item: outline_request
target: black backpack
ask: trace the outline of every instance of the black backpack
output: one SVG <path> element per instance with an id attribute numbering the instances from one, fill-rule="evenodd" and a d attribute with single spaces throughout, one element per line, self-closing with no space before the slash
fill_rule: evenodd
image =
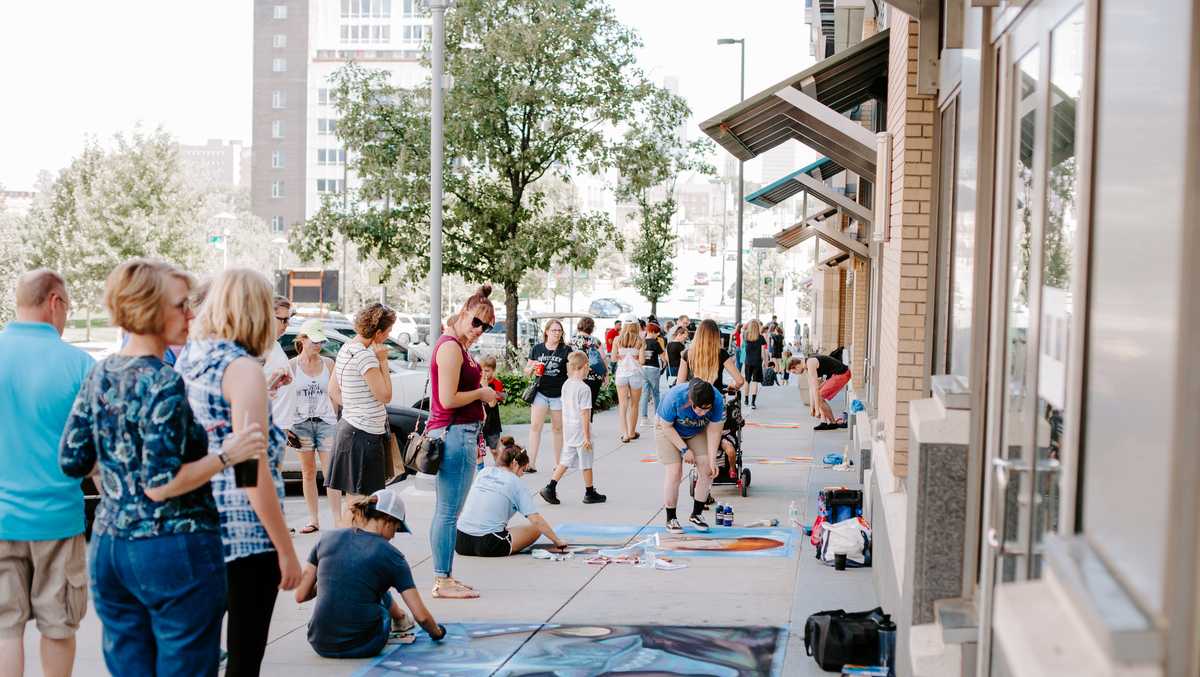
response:
<path id="1" fill-rule="evenodd" d="M 841 671 L 845 664 L 872 665 L 878 664 L 879 650 L 878 623 L 883 619 L 882 609 L 877 607 L 869 611 L 848 613 L 841 609 L 817 612 L 809 616 L 806 622 L 804 640 L 807 655 L 812 656 L 823 671 Z"/>

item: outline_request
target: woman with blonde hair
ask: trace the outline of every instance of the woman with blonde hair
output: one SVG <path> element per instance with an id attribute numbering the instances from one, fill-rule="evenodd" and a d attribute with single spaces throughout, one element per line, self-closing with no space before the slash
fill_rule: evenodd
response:
<path id="1" fill-rule="evenodd" d="M 700 323 L 691 346 L 681 358 L 677 383 L 687 383 L 690 379 L 697 378 L 709 382 L 719 390 L 724 390 L 724 371 L 732 375 L 735 390 L 743 386 L 743 380 L 730 353 L 721 347 L 721 338 L 719 326 L 712 319 L 706 319 Z"/>
<path id="2" fill-rule="evenodd" d="M 103 626 L 103 651 L 108 671 L 114 675 L 216 674 L 219 666 L 221 626 L 227 599 L 226 567 L 222 560 L 221 522 L 209 479 L 234 464 L 262 456 L 267 447 L 261 422 L 252 423 L 233 435 L 225 435 L 211 455 L 206 432 L 189 404 L 184 379 L 161 359 L 167 346 L 185 344 L 193 315 L 189 299 L 191 279 L 185 272 L 163 262 L 138 259 L 119 265 L 108 277 L 103 301 L 113 320 L 130 338 L 121 351 L 104 359 L 93 368 L 79 391 L 61 440 L 60 465 L 67 476 L 82 477 L 101 469 L 104 489 L 93 529 L 89 557 L 93 598 Z"/>
<path id="3" fill-rule="evenodd" d="M 616 363 L 616 385 L 618 397 L 618 413 L 620 426 L 621 442 L 626 443 L 641 436 L 637 431 L 638 406 L 642 389 L 645 385 L 645 373 L 643 369 L 645 342 L 641 335 L 640 326 L 636 319 L 630 317 L 622 323 L 621 331 L 613 345 L 611 360 Z"/>
<path id="4" fill-rule="evenodd" d="M 355 339 L 346 342 L 338 352 L 329 386 L 329 399 L 342 407 L 342 417 L 336 427 L 326 486 L 342 493 L 347 498 L 369 495 L 383 488 L 387 479 L 384 458 L 389 442 L 390 430 L 385 406 L 392 398 L 392 383 L 386 341 L 396 318 L 395 311 L 380 303 L 373 303 L 359 310 L 355 318 Z M 340 523 L 343 516 L 335 514 L 335 522 Z"/>
<path id="5" fill-rule="evenodd" d="M 770 361 L 768 343 L 763 333 L 763 327 L 759 320 L 753 319 L 746 324 L 743 344 L 745 352 L 744 365 L 744 373 L 746 381 L 745 394 L 745 402 L 753 408 L 757 409 L 757 393 L 763 381 L 764 365 Z"/>
<path id="6" fill-rule="evenodd" d="M 258 463 L 254 486 L 240 487 L 230 466 L 212 478 L 212 489 L 219 513 L 228 587 L 227 661 L 226 676 L 258 675 L 278 589 L 291 590 L 300 582 L 300 566 L 281 508 L 284 491 L 280 468 L 285 442 L 283 433 L 272 422 L 261 359 L 268 354 L 277 336 L 271 285 L 261 273 L 248 269 L 229 269 L 220 274 L 212 284 L 192 332 L 192 339 L 175 365 L 187 384 L 189 401 L 198 421 L 208 432 L 208 453 L 219 455 L 227 438 L 256 426 L 269 432 L 266 463 Z"/>
<path id="7" fill-rule="evenodd" d="M 482 438 L 482 424 L 485 418 L 483 405 L 495 405 L 497 393 L 481 383 L 482 368 L 468 352 L 471 345 L 495 325 L 495 310 L 489 298 L 492 289 L 490 285 L 483 285 L 465 301 L 461 310 L 446 321 L 447 333 L 440 337 L 434 346 L 430 369 L 431 393 L 431 410 L 426 429 L 429 435 L 444 440 L 443 457 L 436 484 L 437 496 L 430 537 L 433 557 L 434 583 L 433 596 L 439 598 L 475 598 L 479 596 L 473 588 L 453 578 L 452 569 L 457 532 L 456 524 L 474 479 L 478 449 L 485 443 Z"/>
<path id="8" fill-rule="evenodd" d="M 566 343 L 563 324 L 557 319 L 549 319 L 543 329 L 543 342 L 532 347 L 525 369 L 526 375 L 532 375 L 536 370 L 540 376 L 536 395 L 531 407 L 531 421 L 529 450 L 531 461 L 527 472 L 535 473 L 546 414 L 550 414 L 553 438 L 555 465 L 559 463 L 563 445 L 563 429 L 561 392 L 567 377 L 566 361 L 572 349 Z"/>

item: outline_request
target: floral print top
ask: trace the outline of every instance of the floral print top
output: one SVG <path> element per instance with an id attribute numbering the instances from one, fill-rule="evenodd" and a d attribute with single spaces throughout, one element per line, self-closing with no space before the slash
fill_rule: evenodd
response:
<path id="1" fill-rule="evenodd" d="M 168 534 L 218 531 L 218 512 L 209 484 L 158 503 L 147 497 L 144 490 L 168 484 L 179 472 L 183 464 L 201 459 L 208 453 L 207 436 L 192 413 L 182 376 L 158 357 L 113 355 L 99 362 L 83 383 L 67 421 L 60 444 L 60 466 L 67 476 L 84 477 L 99 462 L 98 484 L 101 495 L 92 533 L 128 539 L 145 538 Z"/>

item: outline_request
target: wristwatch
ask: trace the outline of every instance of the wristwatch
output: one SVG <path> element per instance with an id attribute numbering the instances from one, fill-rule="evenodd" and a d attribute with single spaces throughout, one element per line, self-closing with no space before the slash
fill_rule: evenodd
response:
<path id="1" fill-rule="evenodd" d="M 228 468 L 230 464 L 229 458 L 224 451 L 218 452 L 218 457 L 222 464 L 223 468 Z"/>
<path id="2" fill-rule="evenodd" d="M 680 451 L 681 455 L 685 455 L 689 450 L 689 448 L 685 445 L 679 448 L 679 453 Z"/>

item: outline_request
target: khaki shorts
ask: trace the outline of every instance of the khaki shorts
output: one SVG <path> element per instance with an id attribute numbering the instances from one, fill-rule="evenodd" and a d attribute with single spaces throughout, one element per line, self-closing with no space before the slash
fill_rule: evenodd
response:
<path id="1" fill-rule="evenodd" d="M 683 455 L 666 436 L 660 427 L 656 432 L 656 445 L 658 461 L 665 465 L 681 464 Z M 707 468 L 708 464 L 707 434 L 705 430 L 684 441 L 690 451 L 691 450 L 699 465 Z"/>
<path id="2" fill-rule="evenodd" d="M 22 637 L 27 622 L 33 617 L 41 634 L 52 639 L 65 639 L 73 636 L 87 608 L 87 583 L 86 544 L 82 534 L 67 539 L 39 541 L 0 541 L 0 637 Z"/>

